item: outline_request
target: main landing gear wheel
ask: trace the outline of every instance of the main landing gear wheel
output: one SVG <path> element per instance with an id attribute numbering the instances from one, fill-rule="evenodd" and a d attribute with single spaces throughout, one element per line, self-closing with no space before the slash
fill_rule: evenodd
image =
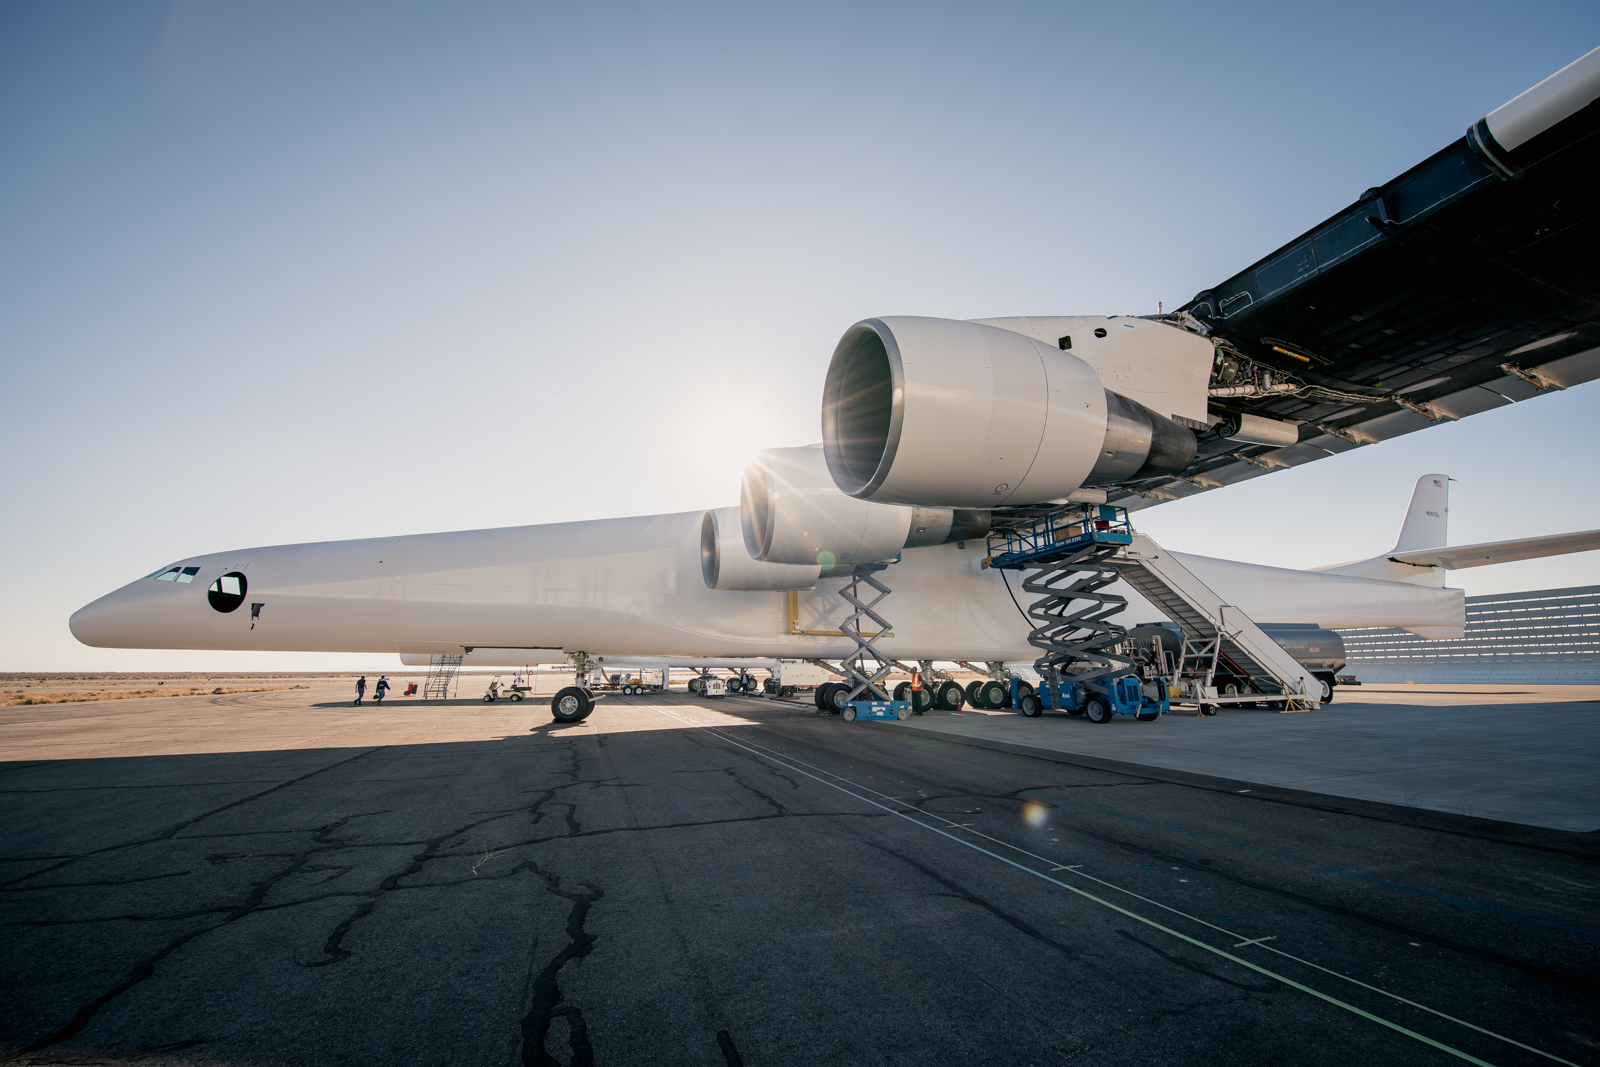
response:
<path id="1" fill-rule="evenodd" d="M 966 704 L 974 708 L 982 708 L 983 706 L 980 699 L 979 690 L 982 684 L 982 680 L 975 680 L 968 683 L 963 690 Z"/>
<path id="2" fill-rule="evenodd" d="M 991 680 L 981 684 L 979 691 L 981 696 L 983 707 L 989 709 L 1000 709 L 1005 707 L 1009 701 L 1009 687 L 998 681 Z"/>
<path id="3" fill-rule="evenodd" d="M 831 688 L 835 683 L 828 682 L 820 685 L 814 690 L 814 703 L 820 712 L 828 710 L 826 702 L 826 699 Z"/>
<path id="4" fill-rule="evenodd" d="M 915 690 L 910 691 L 909 697 L 910 709 L 909 713 L 920 715 L 931 708 L 934 702 L 934 694 L 928 690 Z"/>
<path id="5" fill-rule="evenodd" d="M 554 720 L 561 723 L 574 723 L 583 720 L 592 711 L 593 697 L 585 690 L 578 687 L 566 687 L 557 692 L 552 699 L 551 707 Z"/>
<path id="6" fill-rule="evenodd" d="M 960 710 L 965 702 L 965 695 L 960 684 L 952 680 L 947 680 L 937 687 L 936 705 L 943 710 L 954 711 Z"/>
<path id="7" fill-rule="evenodd" d="M 1084 706 L 1084 713 L 1089 722 L 1098 724 L 1109 723 L 1113 717 L 1109 706 L 1102 697 L 1094 696 L 1086 700 Z"/>
<path id="8" fill-rule="evenodd" d="M 897 684 L 892 691 L 892 699 L 896 701 L 903 701 L 908 699 L 906 693 L 910 691 L 910 681 L 904 681 Z"/>
<path id="9" fill-rule="evenodd" d="M 1043 705 L 1041 698 L 1032 692 L 1020 697 L 1019 709 L 1025 717 L 1038 717 L 1042 715 Z"/>
<path id="10" fill-rule="evenodd" d="M 1334 676 L 1327 674 L 1317 674 L 1316 678 L 1320 684 L 1320 702 L 1325 704 L 1334 702 Z"/>

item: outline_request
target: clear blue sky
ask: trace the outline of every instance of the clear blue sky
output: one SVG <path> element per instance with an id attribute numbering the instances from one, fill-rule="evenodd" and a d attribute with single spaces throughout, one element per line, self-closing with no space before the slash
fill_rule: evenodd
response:
<path id="1" fill-rule="evenodd" d="M 258 545 L 694 509 L 734 503 L 743 458 L 759 448 L 816 441 L 821 378 L 838 334 L 862 316 L 1147 313 L 1188 299 L 1459 136 L 1470 122 L 1600 43 L 1596 3 L 594 5 L 13 2 L 0 7 L 0 361 L 3 372 L 0 670 L 392 667 L 385 658 L 89 650 L 70 638 L 66 618 L 84 602 L 184 554 Z M 1600 527 L 1590 466 L 1600 387 L 1592 385 L 1143 514 L 1141 525 L 1172 548 L 1303 567 L 1375 553 L 1390 546 L 1413 480 L 1432 470 L 1455 475 L 1454 541 Z M 1469 593 L 1600 582 L 1600 553 L 1459 574 Z"/>

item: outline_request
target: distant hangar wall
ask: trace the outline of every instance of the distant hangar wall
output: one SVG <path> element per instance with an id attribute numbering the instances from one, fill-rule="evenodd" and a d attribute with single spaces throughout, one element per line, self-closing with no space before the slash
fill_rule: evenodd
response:
<path id="1" fill-rule="evenodd" d="M 1400 629 L 1368 628 L 1340 630 L 1349 662 L 1344 673 L 1372 682 L 1600 684 L 1600 586 L 1585 586 L 1466 598 L 1466 632 L 1461 640 L 1427 641 Z"/>

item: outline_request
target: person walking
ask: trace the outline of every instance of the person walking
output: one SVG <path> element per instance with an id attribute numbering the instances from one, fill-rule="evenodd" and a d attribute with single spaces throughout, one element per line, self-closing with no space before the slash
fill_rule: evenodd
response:
<path id="1" fill-rule="evenodd" d="M 378 706 L 381 706 L 386 693 L 391 686 L 386 677 L 381 675 L 375 687 L 375 701 Z"/>
<path id="2" fill-rule="evenodd" d="M 356 686 L 356 697 L 352 706 L 360 706 L 364 697 L 367 686 L 367 682 L 364 675 L 358 679 Z"/>

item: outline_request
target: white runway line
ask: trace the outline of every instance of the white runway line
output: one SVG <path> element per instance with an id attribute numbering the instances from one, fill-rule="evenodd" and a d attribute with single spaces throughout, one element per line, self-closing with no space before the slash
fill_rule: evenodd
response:
<path id="1" fill-rule="evenodd" d="M 713 724 L 694 721 L 668 708 L 657 706 L 652 709 L 693 727 L 703 729 L 734 746 L 834 788 L 868 804 L 996 860 L 1273 979 L 1464 1060 L 1487 1067 L 1494 1065 L 1443 1043 L 1180 932 L 980 846 L 836 784 L 843 781 L 872 793 L 878 791 L 786 755 L 801 767 L 786 763 L 758 746 L 725 735 Z M 1569 1067 L 1580 1067 L 1572 1062 L 1493 1031 L 1319 965 L 1264 943 L 1273 936 L 1249 944 L 1466 1028 Z M 1069 868 L 1054 865 L 1053 861 L 970 828 L 971 824 L 957 824 L 936 814 L 911 807 L 920 815 L 934 818 L 955 829 L 961 829 L 1060 870 L 1071 870 L 1074 874 L 1231 937 L 1238 934 L 1082 871 L 1080 864 Z M 820 774 L 813 774 L 801 768 L 810 767 Z"/>

